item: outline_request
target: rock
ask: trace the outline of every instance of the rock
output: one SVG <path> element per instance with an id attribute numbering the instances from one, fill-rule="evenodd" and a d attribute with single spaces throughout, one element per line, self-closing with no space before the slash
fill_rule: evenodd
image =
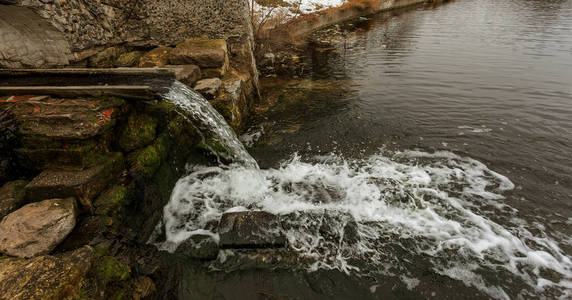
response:
<path id="1" fill-rule="evenodd" d="M 358 225 L 355 219 L 352 215 L 348 213 L 344 213 L 328 212 L 324 217 L 322 224 L 319 229 L 320 234 L 328 240 L 339 241 L 340 239 L 344 242 L 350 244 L 355 244 L 360 240 L 360 236 L 358 230 Z M 340 232 L 340 227 L 343 228 Z"/>
<path id="2" fill-rule="evenodd" d="M 219 250 L 219 246 L 217 242 L 212 235 L 204 234 L 195 234 L 185 241 L 178 246 L 175 253 L 184 257 L 194 259 L 200 259 L 209 260 L 216 259 L 218 255 Z"/>
<path id="3" fill-rule="evenodd" d="M 119 185 L 114 185 L 109 189 L 103 192 L 94 202 L 95 211 L 97 215 L 116 215 L 120 213 L 125 206 L 129 203 L 129 199 L 127 196 L 127 188 L 123 186 Z"/>
<path id="4" fill-rule="evenodd" d="M 228 68 L 226 67 L 223 67 L 219 68 L 202 68 L 202 74 L 205 78 L 212 77 L 222 78 L 226 73 L 227 75 Z"/>
<path id="5" fill-rule="evenodd" d="M 265 53 L 263 57 L 259 63 L 259 66 L 264 67 L 273 67 L 275 63 L 276 59 L 276 55 L 272 53 Z"/>
<path id="6" fill-rule="evenodd" d="M 187 40 L 177 45 L 172 51 L 169 59 L 170 63 L 176 65 L 193 64 L 197 65 L 201 68 L 228 68 L 228 53 L 226 41 L 222 39 L 217 40 Z"/>
<path id="7" fill-rule="evenodd" d="M 80 219 L 80 223 L 76 225 L 74 229 L 68 236 L 54 251 L 68 251 L 77 249 L 85 245 L 90 245 L 104 234 L 114 230 L 119 226 L 119 222 L 111 217 L 105 216 L 88 216 Z"/>
<path id="8" fill-rule="evenodd" d="M 136 300 L 143 299 L 151 295 L 156 291 L 156 287 L 152 280 L 148 277 L 144 276 L 141 276 L 136 279 L 132 282 L 133 287 L 131 291 L 133 292 L 132 299 Z"/>
<path id="9" fill-rule="evenodd" d="M 144 54 L 141 58 L 139 65 L 139 67 L 163 67 L 168 64 L 169 60 L 169 56 L 172 49 L 168 47 L 164 46 L 160 46 Z"/>
<path id="10" fill-rule="evenodd" d="M 1 5 L 7 2 L 1 1 L 0 18 L 0 68 L 41 68 L 60 67 L 69 64 L 69 58 L 72 54 L 70 44 L 62 30 L 55 28 L 47 18 L 41 17 L 42 13 L 39 13 L 35 10 L 17 5 Z"/>
<path id="11" fill-rule="evenodd" d="M 220 221 L 218 229 L 220 237 L 220 245 L 224 248 L 256 248 L 283 247 L 286 243 L 286 239 L 282 231 L 282 227 L 279 217 L 270 213 L 262 211 L 245 211 L 243 212 L 234 212 L 224 213 Z"/>
<path id="12" fill-rule="evenodd" d="M 8 255 L 24 258 L 28 258 L 49 253 L 72 231 L 76 223 L 77 210 L 75 198 L 69 198 L 65 199 L 53 199 L 29 204 L 13 212 L 0 221 L 0 251 Z"/>
<path id="13" fill-rule="evenodd" d="M 92 248 L 87 245 L 77 250 L 53 256 L 42 256 L 30 259 L 18 259 L 14 258 L 0 259 L 0 298 L 5 299 L 39 299 L 37 300 L 79 298 L 79 295 L 82 281 L 90 268 L 94 257 L 94 252 Z"/>
<path id="14" fill-rule="evenodd" d="M 200 68 L 195 65 L 182 65 L 178 66 L 174 65 L 168 65 L 167 68 L 172 68 L 175 72 L 176 80 L 177 80 L 189 86 L 193 86 L 202 77 Z"/>
<path id="15" fill-rule="evenodd" d="M 150 179 L 161 166 L 161 165 L 166 159 L 169 153 L 169 139 L 167 135 L 163 134 L 156 139 L 153 144 L 129 154 L 128 159 L 130 172 L 134 177 Z"/>
<path id="16" fill-rule="evenodd" d="M 117 281 L 123 281 L 129 279 L 131 270 L 128 266 L 119 261 L 116 257 L 110 256 L 104 256 L 98 258 L 94 263 L 93 270 L 94 274 L 102 281 L 108 282 Z"/>
<path id="17" fill-rule="evenodd" d="M 29 201 L 37 201 L 51 198 L 82 197 L 88 200 L 94 199 L 107 185 L 112 180 L 116 177 L 123 168 L 123 157 L 121 153 L 115 153 L 113 154 L 108 154 L 108 158 L 106 162 L 97 166 L 85 170 L 77 171 L 69 171 L 47 170 L 42 172 L 29 183 L 25 188 L 26 196 Z"/>
<path id="18" fill-rule="evenodd" d="M 217 95 L 221 87 L 222 83 L 222 81 L 218 78 L 211 78 L 207 79 L 204 79 L 197 82 L 194 88 L 194 90 L 202 94 L 205 98 L 209 100 L 214 99 Z"/>
<path id="19" fill-rule="evenodd" d="M 65 99 L 53 98 L 45 96 L 23 98 L 19 101 L 10 103 L 0 101 L 0 110 L 5 109 L 11 111 L 15 120 L 19 123 L 18 130 L 20 144 L 15 147 L 15 152 L 19 155 L 21 163 L 25 163 L 29 168 L 38 170 L 45 169 L 64 169 L 77 168 L 81 169 L 101 164 L 108 153 L 109 137 L 117 120 L 123 115 L 126 108 L 125 102 L 117 98 L 91 98 Z"/>
<path id="20" fill-rule="evenodd" d="M 129 115 L 127 121 L 124 125 L 119 136 L 119 145 L 124 151 L 128 152 L 149 145 L 155 139 L 156 135 L 157 119 L 145 114 L 137 113 L 137 112 Z"/>
<path id="21" fill-rule="evenodd" d="M 245 82 L 248 80 L 242 76 L 231 74 L 226 76 L 222 81 L 222 90 L 215 99 L 211 103 L 233 128 L 238 131 L 242 128 L 243 122 L 243 116 L 248 115 L 248 108 L 247 99 L 245 91 Z"/>
<path id="22" fill-rule="evenodd" d="M 25 203 L 25 195 L 24 188 L 27 182 L 23 180 L 18 180 L 4 184 L 0 190 L 0 219 L 17 209 Z"/>
<path id="23" fill-rule="evenodd" d="M 139 65 L 142 55 L 143 57 L 143 52 L 141 51 L 133 51 L 125 53 L 124 53 L 119 56 L 116 61 L 116 66 L 119 67 L 135 67 Z"/>
<path id="24" fill-rule="evenodd" d="M 117 60 L 122 54 L 126 52 L 126 49 L 122 47 L 110 47 L 96 54 L 88 59 L 88 66 L 95 68 L 112 68 L 117 66 Z"/>
<path id="25" fill-rule="evenodd" d="M 322 237 L 324 241 L 336 244 L 343 242 L 351 245 L 360 241 L 360 235 L 358 229 L 358 224 L 355 219 L 351 214 L 345 212 L 331 211 L 305 211 L 288 214 L 281 216 L 282 227 L 286 230 L 291 230 L 309 232 Z"/>

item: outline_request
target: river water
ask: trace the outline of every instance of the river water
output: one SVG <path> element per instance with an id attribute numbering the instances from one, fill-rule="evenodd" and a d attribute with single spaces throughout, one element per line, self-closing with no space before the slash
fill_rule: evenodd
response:
<path id="1" fill-rule="evenodd" d="M 252 130 L 242 137 L 261 169 L 238 166 L 199 169 L 180 181 L 165 212 L 165 220 L 176 223 L 166 233 L 179 241 L 199 231 L 227 210 L 263 210 L 289 217 L 287 234 L 289 249 L 297 254 L 296 264 L 275 266 L 271 272 L 232 266 L 235 271 L 221 277 L 213 289 L 225 297 L 250 299 L 263 297 L 284 299 L 413 298 L 457 299 L 572 298 L 572 1 L 486 0 L 459 0 L 442 5 L 417 7 L 358 19 L 324 31 L 339 40 L 334 43 L 317 42 L 303 58 L 309 65 L 299 79 L 263 79 L 264 103 L 258 107 Z M 226 249 L 209 269 L 224 270 L 237 253 Z M 345 239 L 350 224 L 355 224 L 359 241 Z"/>

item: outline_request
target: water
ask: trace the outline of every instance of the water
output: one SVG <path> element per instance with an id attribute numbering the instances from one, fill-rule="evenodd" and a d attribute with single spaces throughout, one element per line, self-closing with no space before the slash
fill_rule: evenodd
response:
<path id="1" fill-rule="evenodd" d="M 264 210 L 283 216 L 289 249 L 299 257 L 287 269 L 316 273 L 323 286 L 332 280 L 342 288 L 319 289 L 322 297 L 342 295 L 346 282 L 356 282 L 348 295 L 376 298 L 410 297 L 415 298 L 571 298 L 572 294 L 572 158 L 572 1 L 470 0 L 382 15 L 340 26 L 348 32 L 345 41 L 329 49 L 310 49 L 306 58 L 312 66 L 305 78 L 291 81 L 267 80 L 265 97 L 272 105 L 258 107 L 259 117 L 247 138 L 252 144 L 251 152 L 261 166 L 261 170 L 237 165 L 196 169 L 180 180 L 165 211 L 167 241 L 175 245 L 194 233 L 200 233 L 226 210 Z M 210 268 L 231 270 L 236 252 L 224 250 Z M 350 276 L 336 281 L 322 270 L 334 270 Z M 286 295 L 306 295 L 304 288 L 285 290 Z"/>
<path id="2" fill-rule="evenodd" d="M 204 97 L 178 81 L 174 81 L 170 87 L 162 95 L 163 99 L 179 106 L 181 115 L 191 121 L 193 125 L 202 136 L 203 144 L 219 161 L 219 163 L 234 163 L 254 168 L 259 168 L 256 162 L 246 150 L 233 131 L 224 119 Z"/>

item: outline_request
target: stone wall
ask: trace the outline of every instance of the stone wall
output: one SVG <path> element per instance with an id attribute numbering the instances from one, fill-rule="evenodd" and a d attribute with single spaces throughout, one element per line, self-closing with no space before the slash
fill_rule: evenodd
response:
<path id="1" fill-rule="evenodd" d="M 208 165 L 209 161 L 204 158 L 205 150 L 199 146 L 201 139 L 193 124 L 172 104 L 161 101 L 145 101 L 107 97 L 85 97 L 66 99 L 44 96 L 0 96 L 0 111 L 8 111 L 16 121 L 16 149 L 18 166 L 29 170 L 31 175 L 22 180 L 8 181 L 0 180 L 0 299 L 142 299 L 154 290 L 154 282 L 161 283 L 164 277 L 154 263 L 147 260 L 160 256 L 155 246 L 145 244 L 162 215 L 162 210 L 177 180 L 184 174 L 186 163 Z"/>
<path id="2" fill-rule="evenodd" d="M 134 46 L 151 47 L 161 45 L 173 46 L 186 39 L 199 37 L 211 39 L 227 39 L 232 56 L 231 65 L 243 72 L 248 71 L 254 78 L 256 74 L 252 53 L 253 45 L 252 31 L 247 0 L 135 0 L 131 1 L 115 0 L 2 0 L 0 4 L 0 11 L 6 11 L 11 6 L 25 7 L 32 10 L 52 25 L 68 43 L 71 52 L 67 55 L 70 62 L 81 60 L 111 46 L 120 44 Z M 0 33 L 5 31 L 8 26 L 19 28 L 25 27 L 27 19 L 8 21 L 8 24 L 0 24 Z M 23 66 L 48 67 L 66 65 L 66 61 L 45 61 L 34 64 L 23 64 Z M 4 50 L 0 47 L 0 67 L 12 67 L 1 63 Z M 42 36 L 44 30 L 38 30 L 35 35 Z M 7 42 L 0 34 L 0 44 Z M 64 45 L 61 52 L 66 53 L 67 49 Z M 21 57 L 21 61 L 29 58 Z"/>

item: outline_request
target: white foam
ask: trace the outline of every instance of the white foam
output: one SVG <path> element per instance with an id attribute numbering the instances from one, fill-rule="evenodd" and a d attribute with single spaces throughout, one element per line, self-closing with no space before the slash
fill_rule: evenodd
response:
<path id="1" fill-rule="evenodd" d="M 214 167 L 201 169 L 180 180 L 173 192 L 171 200 L 164 210 L 167 243 L 178 244 L 196 230 L 204 228 L 209 221 L 218 220 L 225 210 L 262 210 L 281 215 L 299 214 L 290 222 L 294 225 L 286 233 L 290 249 L 313 262 L 307 266 L 308 270 L 335 268 L 348 273 L 358 273 L 364 271 L 349 263 L 353 258 L 367 260 L 390 273 L 389 268 L 381 267 L 381 263 L 389 263 L 391 268 L 398 268 L 407 263 L 399 258 L 384 256 L 385 248 L 412 239 L 415 247 L 400 247 L 411 255 L 428 257 L 435 271 L 473 286 L 495 298 L 508 298 L 504 278 L 500 277 L 495 281 L 480 275 L 482 271 L 495 274 L 502 269 L 527 285 L 530 293 L 542 292 L 547 288 L 555 288 L 565 293 L 572 276 L 572 263 L 555 242 L 546 236 L 534 236 L 527 228 L 527 223 L 516 216 L 517 211 L 502 203 L 503 192 L 514 189 L 514 184 L 505 176 L 491 170 L 481 162 L 446 151 L 428 153 L 417 150 L 375 155 L 364 159 L 348 160 L 336 155 L 323 156 L 313 161 L 304 161 L 296 155 L 277 169 L 259 170 L 236 165 L 223 168 Z M 354 244 L 343 240 L 344 229 L 355 219 L 360 240 Z M 491 220 L 491 215 L 508 214 L 507 219 L 519 221 L 501 225 Z M 558 276 L 556 282 L 542 277 L 540 270 L 549 270 Z M 334 233 L 329 235 L 317 230 L 323 222 L 328 222 Z M 497 209 L 484 216 L 479 208 L 485 206 Z"/>

